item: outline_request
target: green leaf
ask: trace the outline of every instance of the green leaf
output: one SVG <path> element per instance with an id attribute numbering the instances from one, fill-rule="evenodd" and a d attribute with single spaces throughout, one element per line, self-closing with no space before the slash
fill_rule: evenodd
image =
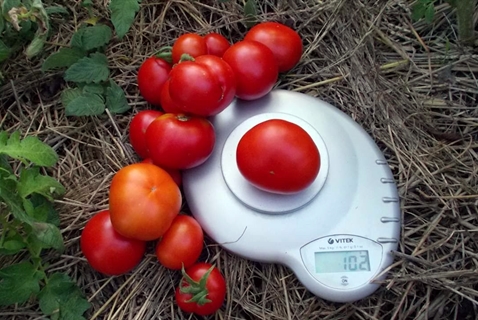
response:
<path id="1" fill-rule="evenodd" d="M 58 212 L 54 208 L 53 202 L 50 201 L 45 197 L 39 194 L 33 194 L 29 200 L 31 203 L 33 211 L 31 216 L 35 218 L 34 219 L 38 221 L 50 223 L 58 227 L 60 224 L 60 220 Z"/>
<path id="2" fill-rule="evenodd" d="M 111 0 L 109 5 L 109 9 L 111 12 L 111 20 L 113 24 L 118 37 L 118 38 L 122 39 L 126 34 L 129 30 L 131 26 L 134 21 L 136 13 L 139 11 L 140 5 L 139 7 L 140 0 Z"/>
<path id="3" fill-rule="evenodd" d="M 0 197 L 7 206 L 10 211 L 15 218 L 20 221 L 31 225 L 34 221 L 30 216 L 29 217 L 22 206 L 22 198 L 16 193 L 17 185 L 17 181 L 13 180 L 14 176 L 7 176 L 5 171 L 0 171 Z"/>
<path id="4" fill-rule="evenodd" d="M 58 159 L 58 156 L 54 150 L 49 146 L 41 141 L 36 137 L 32 136 L 28 136 L 20 140 L 20 133 L 17 131 L 13 132 L 8 139 L 4 137 L 8 137 L 8 133 L 3 130 L 0 134 L 0 154 L 5 154 L 13 158 L 24 161 L 29 161 L 40 166 L 50 167 L 55 165 Z"/>
<path id="5" fill-rule="evenodd" d="M 41 279 L 41 275 L 30 262 L 22 262 L 22 263 L 11 265 L 0 270 L 0 305 L 5 306 L 17 303 L 23 303 L 27 301 L 32 294 L 38 294 L 40 291 L 39 280 Z"/>
<path id="6" fill-rule="evenodd" d="M 97 83 L 108 80 L 109 73 L 107 57 L 103 54 L 99 53 L 94 53 L 89 57 L 85 57 L 79 60 L 68 68 L 65 73 L 64 80 L 69 81 L 80 83 Z"/>
<path id="7" fill-rule="evenodd" d="M 99 115 L 105 112 L 105 105 L 102 97 L 96 94 L 88 93 L 83 93 L 77 97 L 69 103 L 66 107 L 65 112 L 67 116 L 86 116 Z"/>
<path id="8" fill-rule="evenodd" d="M 4 61 L 4 60 L 8 59 L 11 53 L 11 48 L 9 48 L 1 39 L 0 42 L 0 62 Z M 0 17 L 0 21 L 4 20 L 2 19 L 4 18 Z M 1 34 L 1 30 L 0 32 Z"/>
<path id="9" fill-rule="evenodd" d="M 3 30 L 4 32 L 5 26 L 5 20 L 4 18 L 0 16 L 0 34 L 2 34 Z M 0 15 L 2 14 L 2 11 L 0 7 Z"/>
<path id="10" fill-rule="evenodd" d="M 69 67 L 85 56 L 85 53 L 81 50 L 76 48 L 72 48 L 64 47 L 57 52 L 52 54 L 43 62 L 42 67 L 42 71 L 45 71 L 57 68 Z"/>
<path id="11" fill-rule="evenodd" d="M 8 156 L 4 154 L 0 154 L 0 169 L 2 169 L 6 171 L 11 174 L 13 173 L 13 169 L 8 161 L 7 157 Z M 1 141 L 0 143 L 1 145 Z"/>
<path id="12" fill-rule="evenodd" d="M 110 78 L 110 84 L 107 89 L 106 96 L 106 106 L 110 111 L 112 113 L 123 113 L 129 110 L 130 107 L 124 93 L 123 89 L 112 80 Z"/>
<path id="13" fill-rule="evenodd" d="M 48 15 L 57 14 L 64 14 L 69 15 L 69 13 L 67 9 L 65 7 L 61 6 L 49 6 L 51 7 L 46 7 L 45 10 Z"/>
<path id="14" fill-rule="evenodd" d="M 83 85 L 82 92 L 85 93 L 91 93 L 101 95 L 104 93 L 104 87 L 100 84 L 88 84 L 84 86 Z"/>
<path id="15" fill-rule="evenodd" d="M 62 103 L 65 108 L 74 100 L 78 97 L 82 95 L 82 90 L 78 88 L 69 88 L 64 90 L 63 90 L 61 94 L 61 99 Z"/>
<path id="16" fill-rule="evenodd" d="M 34 222 L 32 225 L 32 232 L 36 239 L 41 243 L 41 247 L 45 249 L 51 248 L 55 249 L 59 251 L 64 251 L 64 243 L 63 238 L 59 229 L 54 225 L 49 223 L 41 222 Z"/>
<path id="17" fill-rule="evenodd" d="M 35 37 L 26 49 L 25 53 L 27 57 L 27 58 L 31 58 L 39 54 L 42 50 L 44 46 L 46 35 L 47 34 L 44 35 L 36 34 Z"/>
<path id="18" fill-rule="evenodd" d="M 0 1 L 1 7 L 3 13 L 8 13 L 11 9 L 15 7 L 19 7 L 21 4 L 20 0 L 3 0 L 5 1 Z"/>
<path id="19" fill-rule="evenodd" d="M 83 42 L 82 38 L 84 33 L 86 29 L 86 27 L 81 27 L 83 28 L 78 29 L 73 35 L 70 41 L 70 46 L 81 50 L 85 50 L 83 48 Z"/>
<path id="20" fill-rule="evenodd" d="M 255 0 L 247 0 L 245 4 L 244 5 L 244 11 L 245 19 L 244 24 L 245 22 L 246 27 L 251 28 L 257 21 L 256 17 L 257 15 L 257 10 Z"/>
<path id="21" fill-rule="evenodd" d="M 82 48 L 87 51 L 94 49 L 99 48 L 109 43 L 112 36 L 112 32 L 110 27 L 106 25 L 101 24 L 97 24 L 97 25 L 86 27 L 82 33 L 81 37 Z"/>
<path id="22" fill-rule="evenodd" d="M 44 314 L 51 317 L 51 319 L 84 319 L 82 316 L 84 312 L 90 308 L 90 304 L 83 296 L 76 284 L 66 274 L 56 273 L 51 276 L 47 284 L 38 295 L 40 308 Z"/>
<path id="23" fill-rule="evenodd" d="M 434 18 L 435 13 L 435 9 L 433 5 L 434 4 L 427 6 L 425 13 L 425 19 L 428 23 L 432 23 Z"/>
<path id="24" fill-rule="evenodd" d="M 9 255 L 17 254 L 19 252 L 26 247 L 26 245 L 21 235 L 15 231 L 11 230 L 11 231 L 7 232 L 3 243 L 3 247 L 0 247 L 0 254 Z"/>
<path id="25" fill-rule="evenodd" d="M 48 176 L 39 174 L 39 168 L 35 167 L 23 169 L 20 173 L 20 178 L 18 184 L 18 192 L 19 196 L 25 199 L 30 195 L 34 193 L 37 193 L 42 195 L 51 201 L 53 201 L 55 196 L 59 196 L 65 194 L 65 188 L 55 178 Z"/>

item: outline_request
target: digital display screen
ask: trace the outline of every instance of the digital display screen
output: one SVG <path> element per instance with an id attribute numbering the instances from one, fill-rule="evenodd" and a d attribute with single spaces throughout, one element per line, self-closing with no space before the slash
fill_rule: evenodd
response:
<path id="1" fill-rule="evenodd" d="M 368 250 L 356 250 L 354 251 L 341 251 L 319 252 L 315 252 L 315 269 L 316 273 L 329 273 L 352 272 L 359 272 L 370 271 L 370 265 L 369 254 Z"/>

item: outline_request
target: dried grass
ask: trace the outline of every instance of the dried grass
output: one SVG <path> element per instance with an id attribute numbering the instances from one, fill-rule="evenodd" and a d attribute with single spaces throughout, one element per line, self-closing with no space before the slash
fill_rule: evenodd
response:
<path id="1" fill-rule="evenodd" d="M 321 1 L 260 1 L 259 19 L 285 22 L 296 28 L 304 39 L 305 51 L 300 65 L 281 77 L 277 87 L 305 93 L 330 102 L 351 116 L 368 131 L 384 152 L 398 184 L 401 200 L 403 223 L 399 248 L 387 279 L 378 291 L 366 299 L 351 304 L 335 304 L 316 298 L 305 289 L 288 269 L 279 265 L 253 263 L 229 254 L 208 239 L 202 258 L 218 265 L 228 280 L 227 302 L 214 319 L 476 319 L 478 303 L 478 229 L 477 224 L 478 186 L 478 120 L 477 95 L 478 53 L 457 44 L 455 15 L 447 4 L 438 5 L 434 25 L 410 22 L 410 1 L 399 0 Z M 245 33 L 241 5 L 234 2 L 204 1 L 200 2 L 183 1 L 144 1 L 132 30 L 123 41 L 116 41 L 107 51 L 116 81 L 126 90 L 133 111 L 126 115 L 79 118 L 66 117 L 59 101 L 58 86 L 63 86 L 56 75 L 43 76 L 39 70 L 41 61 L 10 60 L 2 71 L 10 81 L 0 88 L 0 126 L 10 131 L 19 129 L 24 134 L 37 135 L 54 147 L 61 156 L 59 164 L 51 171 L 68 189 L 66 196 L 57 202 L 67 249 L 61 257 L 51 255 L 50 271 L 61 270 L 76 279 L 93 305 L 89 319 L 195 319 L 180 312 L 175 305 L 173 291 L 179 279 L 177 274 L 160 267 L 151 252 L 135 270 L 126 276 L 107 278 L 92 271 L 79 251 L 79 235 L 87 220 L 99 210 L 107 208 L 107 190 L 112 175 L 121 167 L 137 160 L 128 141 L 127 129 L 132 114 L 149 107 L 138 95 L 135 76 L 141 62 L 161 46 L 170 44 L 181 33 L 219 31 L 232 41 L 240 39 Z M 40 315 L 36 304 L 0 309 L 0 317 L 14 319 L 39 319 Z M 55 50 L 66 44 L 76 25 L 57 22 L 58 32 L 46 49 Z M 63 1 L 75 14 L 77 24 L 86 17 L 78 2 Z M 106 8 L 97 13 L 103 16 Z"/>

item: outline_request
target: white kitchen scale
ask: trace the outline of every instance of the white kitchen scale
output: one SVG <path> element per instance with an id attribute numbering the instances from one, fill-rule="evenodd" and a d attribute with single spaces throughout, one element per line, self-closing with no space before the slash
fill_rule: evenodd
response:
<path id="1" fill-rule="evenodd" d="M 252 101 L 236 100 L 222 112 L 210 119 L 216 129 L 216 146 L 209 159 L 201 165 L 183 172 L 184 192 L 191 212 L 211 238 L 227 250 L 242 257 L 259 262 L 283 264 L 291 268 L 302 284 L 315 295 L 331 302 L 353 302 L 371 294 L 380 286 L 375 280 L 385 279 L 387 267 L 394 261 L 391 251 L 397 249 L 400 232 L 400 207 L 396 185 L 386 160 L 378 147 L 368 134 L 346 114 L 326 102 L 304 94 L 282 90 L 274 90 L 263 98 Z M 321 166 L 317 179 L 306 189 L 294 195 L 281 195 L 262 191 L 248 183 L 238 170 L 235 159 L 236 147 L 243 134 L 258 123 L 274 118 L 286 120 L 298 124 L 309 133 L 318 147 L 321 157 Z"/>

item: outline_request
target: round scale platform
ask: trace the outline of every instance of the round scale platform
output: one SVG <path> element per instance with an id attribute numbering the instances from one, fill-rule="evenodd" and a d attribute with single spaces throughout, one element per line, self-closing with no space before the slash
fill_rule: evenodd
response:
<path id="1" fill-rule="evenodd" d="M 391 264 L 393 257 L 390 251 L 397 249 L 400 231 L 400 209 L 397 191 L 393 176 L 382 153 L 367 133 L 347 115 L 329 104 L 308 95 L 282 90 L 274 90 L 265 97 L 252 101 L 235 100 L 227 109 L 211 119 L 216 131 L 216 143 L 214 151 L 205 163 L 183 173 L 184 192 L 191 212 L 211 238 L 231 252 L 248 259 L 260 262 L 283 264 L 291 268 L 303 285 L 318 297 L 335 302 L 348 302 L 362 299 L 372 293 L 380 286 L 372 280 L 382 280 L 386 275 L 385 269 Z M 280 195 L 262 191 L 249 184 L 240 174 L 235 161 L 236 147 L 242 135 L 255 125 L 269 119 L 283 119 L 299 125 L 308 132 L 318 147 L 321 157 L 321 165 L 319 175 L 307 189 L 292 195 Z"/>

